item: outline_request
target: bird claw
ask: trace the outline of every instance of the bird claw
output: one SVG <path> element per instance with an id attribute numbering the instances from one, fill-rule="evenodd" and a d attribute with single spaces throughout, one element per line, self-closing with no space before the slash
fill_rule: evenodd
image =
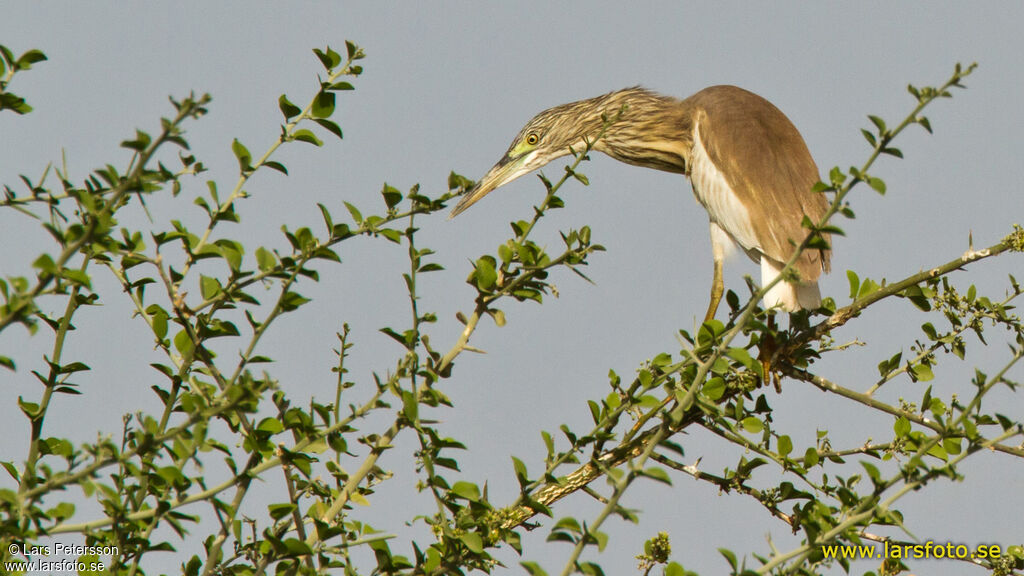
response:
<path id="1" fill-rule="evenodd" d="M 758 359 L 761 363 L 763 376 L 761 384 L 771 383 L 777 393 L 781 393 L 781 381 L 780 374 L 777 370 L 773 370 L 774 367 L 771 361 L 771 357 L 774 350 L 766 353 L 766 347 L 762 346 Z"/>

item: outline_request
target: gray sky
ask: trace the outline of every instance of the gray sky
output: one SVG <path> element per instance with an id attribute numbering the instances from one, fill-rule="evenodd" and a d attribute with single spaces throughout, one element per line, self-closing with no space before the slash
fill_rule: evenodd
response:
<path id="1" fill-rule="evenodd" d="M 344 138 L 317 149 L 295 145 L 281 153 L 292 176 L 261 172 L 248 188 L 254 197 L 238 206 L 244 223 L 231 231 L 252 251 L 257 245 L 284 247 L 279 225 L 320 227 L 317 201 L 332 207 L 336 222 L 346 216 L 342 200 L 377 211 L 382 182 L 440 193 L 451 169 L 476 180 L 497 160 L 525 120 L 546 107 L 636 84 L 681 97 L 713 84 L 736 84 L 762 94 L 784 111 L 802 132 L 823 174 L 833 165 L 861 164 L 869 151 L 859 131 L 872 113 L 897 123 L 913 104 L 904 87 L 943 82 L 957 61 L 981 64 L 952 101 L 939 101 L 928 111 L 934 135 L 912 128 L 899 143 L 906 159 L 880 161 L 874 173 L 889 184 L 886 197 L 859 188 L 850 200 L 858 219 L 837 222 L 848 234 L 836 242 L 832 275 L 822 283 L 823 293 L 848 303 L 846 270 L 891 281 L 962 254 L 972 231 L 976 246 L 991 245 L 1022 220 L 1020 144 L 1024 7 L 1018 3 L 758 3 L 590 2 L 280 3 L 40 4 L 6 3 L 0 23 L 0 41 L 16 52 L 38 47 L 50 57 L 10 86 L 36 108 L 30 116 L 0 115 L 0 183 L 18 189 L 20 173 L 34 179 L 63 153 L 75 181 L 107 162 L 124 164 L 128 154 L 117 146 L 137 128 L 156 132 L 158 117 L 172 113 L 167 98 L 194 90 L 213 94 L 209 117 L 188 126 L 191 145 L 223 189 L 233 185 L 238 167 L 229 147 L 235 137 L 260 154 L 279 133 L 278 95 L 303 103 L 313 94 L 320 67 L 310 49 L 352 40 L 366 49 L 365 74 L 337 101 Z M 567 273 L 556 278 L 561 298 L 505 307 L 507 326 L 483 325 L 474 343 L 489 354 L 460 358 L 455 378 L 443 383 L 458 409 L 438 413 L 446 433 L 468 443 L 461 479 L 489 485 L 493 502 L 509 503 L 516 492 L 510 454 L 539 471 L 544 453 L 538 430 L 589 423 L 585 399 L 605 396 L 609 368 L 628 379 L 642 361 L 663 351 L 676 353 L 676 330 L 694 328 L 706 307 L 711 265 L 707 220 L 682 176 L 629 167 L 598 155 L 582 168 L 592 185 L 564 188 L 567 208 L 546 219 L 538 238 L 559 247 L 558 230 L 590 224 L 595 240 L 609 250 L 591 259 L 592 286 Z M 297 398 L 333 399 L 332 348 L 342 321 L 353 327 L 352 377 L 366 383 L 371 370 L 386 371 L 401 351 L 376 329 L 406 326 L 405 248 L 357 241 L 341 249 L 344 266 L 321 267 L 321 282 L 299 290 L 316 301 L 279 325 L 262 350 L 279 361 L 272 371 Z M 673 488 L 650 484 L 629 493 L 624 505 L 643 510 L 640 527 L 611 522 L 614 547 L 599 557 L 609 574 L 632 574 L 642 541 L 663 529 L 672 535 L 674 559 L 704 574 L 726 569 L 715 548 L 767 553 L 766 533 L 783 550 L 797 541 L 753 503 L 677 476 Z M 102 307 L 82 311 L 68 356 L 93 365 L 82 379 L 84 398 L 55 407 L 49 434 L 92 438 L 95 430 L 118 435 L 122 413 L 156 409 L 148 363 L 158 359 L 115 287 Z M 493 251 L 508 236 L 507 222 L 529 216 L 544 190 L 535 178 L 523 178 L 491 195 L 453 222 L 438 216 L 421 222 L 420 244 L 434 248 L 447 271 L 424 277 L 422 302 L 441 319 L 430 335 L 436 346 L 450 347 L 459 328 L 453 314 L 472 307 L 468 260 Z M 1005 458 L 982 456 L 969 467 L 965 483 L 943 483 L 901 503 L 916 536 L 968 543 L 1020 544 L 1021 475 Z M 875 381 L 877 363 L 913 343 L 926 316 L 897 300 L 876 307 L 834 336 L 869 343 L 823 361 L 820 373 L 858 390 Z M 820 428 L 851 445 L 891 434 L 891 420 L 850 408 L 800 383 L 790 383 L 774 403 L 777 422 L 803 451 Z M 3 460 L 22 461 L 28 428 L 11 397 L 38 397 L 33 376 L 49 346 L 46 337 L 11 328 L 0 335 L 0 349 L 19 363 L 18 373 L 2 372 Z M 28 275 L 31 261 L 51 245 L 38 227 L 5 213 L 0 228 L 0 275 Z M 433 504 L 396 482 L 369 512 L 376 527 L 406 535 L 423 533 L 400 525 L 411 509 L 430 513 Z M 944 358 L 935 392 L 967 394 L 973 366 L 993 366 L 1006 349 L 972 346 L 965 366 Z M 681 439 L 690 460 L 716 473 L 740 456 L 718 440 L 696 432 Z M 971 282 L 999 297 L 1021 257 L 1010 256 L 970 268 Z M 563 545 L 544 545 L 544 528 L 529 535 L 528 558 L 558 571 L 570 551 Z M 156 223 L 201 213 L 185 204 L 206 187 L 198 180 L 182 201 L 151 200 Z M 743 293 L 742 277 L 758 269 L 744 258 L 727 263 L 726 286 Z M 578 497 L 561 504 L 556 514 L 592 518 L 597 508 Z M 914 569 L 936 575 L 965 573 L 957 562 L 930 561 Z M 883 398 L 919 400 L 924 387 L 902 382 Z M 407 443 L 382 464 L 408 476 Z M 154 571 L 174 571 L 179 558 L 169 558 Z M 178 546 L 190 554 L 201 549 L 197 540 Z M 399 539 L 394 551 L 411 555 L 411 548 Z M 514 553 L 502 557 L 519 574 Z"/>

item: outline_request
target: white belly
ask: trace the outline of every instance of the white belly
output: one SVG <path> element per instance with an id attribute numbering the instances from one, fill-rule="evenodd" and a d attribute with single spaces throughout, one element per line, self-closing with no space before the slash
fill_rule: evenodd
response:
<path id="1" fill-rule="evenodd" d="M 710 220 L 724 230 L 734 242 L 739 244 L 752 259 L 758 262 L 762 247 L 756 236 L 748 210 L 739 200 L 732 190 L 724 176 L 709 158 L 700 139 L 698 126 L 694 127 L 695 142 L 691 156 L 690 177 L 696 198 L 708 212 Z"/>
<path id="2" fill-rule="evenodd" d="M 761 265 L 762 286 L 767 286 L 780 275 L 782 266 L 763 255 L 763 249 L 756 235 L 748 209 L 738 198 L 719 169 L 713 164 L 700 140 L 698 127 L 694 127 L 695 142 L 691 155 L 690 176 L 696 198 L 708 212 L 711 223 L 712 250 L 716 260 L 721 260 L 737 243 L 750 258 Z M 764 305 L 769 308 L 777 307 L 789 312 L 793 312 L 802 308 L 814 309 L 820 306 L 820 293 L 816 282 L 791 284 L 781 280 L 764 295 Z"/>

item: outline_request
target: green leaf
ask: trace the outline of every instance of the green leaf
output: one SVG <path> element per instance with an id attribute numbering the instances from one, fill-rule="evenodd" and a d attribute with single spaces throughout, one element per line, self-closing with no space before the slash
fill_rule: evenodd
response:
<path id="1" fill-rule="evenodd" d="M 398 230 L 386 228 L 378 231 L 382 236 L 395 243 L 400 243 L 403 236 L 402 232 Z"/>
<path id="2" fill-rule="evenodd" d="M 334 226 L 331 232 L 332 239 L 345 239 L 351 237 L 352 233 L 350 228 L 348 224 L 342 223 Z"/>
<path id="3" fill-rule="evenodd" d="M 328 119 L 324 118 L 315 118 L 314 121 L 322 127 L 327 130 L 333 134 L 339 139 L 343 138 L 342 130 L 336 123 Z"/>
<path id="4" fill-rule="evenodd" d="M 874 147 L 876 146 L 876 138 L 872 133 L 865 129 L 861 129 L 861 132 L 864 137 L 871 146 Z"/>
<path id="5" fill-rule="evenodd" d="M 875 292 L 879 289 L 879 285 L 875 282 L 869 278 L 865 278 L 861 283 L 856 299 L 859 300 L 865 298 Z"/>
<path id="6" fill-rule="evenodd" d="M 944 438 L 942 444 L 945 452 L 951 455 L 957 455 L 961 453 L 962 449 L 962 438 Z"/>
<path id="7" fill-rule="evenodd" d="M 932 323 L 927 322 L 921 326 L 923 332 L 928 336 L 929 340 L 934 341 L 939 340 L 940 337 L 936 329 Z"/>
<path id="8" fill-rule="evenodd" d="M 290 102 L 283 93 L 279 98 L 279 107 L 286 121 L 290 121 L 294 117 L 299 115 L 302 111 L 299 107 Z"/>
<path id="9" fill-rule="evenodd" d="M 792 439 L 788 435 L 778 436 L 777 443 L 777 450 L 780 455 L 784 457 L 788 456 L 792 452 L 793 446 Z"/>
<path id="10" fill-rule="evenodd" d="M 883 119 L 877 116 L 873 115 L 869 115 L 868 117 L 878 130 L 880 134 L 884 134 L 887 130 L 886 125 Z"/>
<path id="11" fill-rule="evenodd" d="M 830 172 L 830 179 L 831 183 L 834 188 L 840 188 L 845 181 L 847 177 L 839 168 L 838 166 L 834 166 Z"/>
<path id="12" fill-rule="evenodd" d="M 389 327 L 384 327 L 379 329 L 380 332 L 388 336 L 400 344 L 407 348 L 411 347 L 412 341 L 407 336 L 415 333 L 407 331 L 404 335 Z"/>
<path id="13" fill-rule="evenodd" d="M 91 289 L 91 278 L 87 273 L 81 270 L 64 268 L 60 275 L 74 284 Z"/>
<path id="14" fill-rule="evenodd" d="M 928 133 L 932 134 L 932 129 L 930 125 L 930 122 L 927 117 L 919 116 L 916 120 L 918 124 L 920 124 Z"/>
<path id="15" fill-rule="evenodd" d="M 343 202 L 356 224 L 362 224 L 363 220 L 362 216 L 359 210 L 353 205 L 348 202 Z"/>
<path id="16" fill-rule="evenodd" d="M 416 394 L 408 391 L 402 391 L 403 408 L 402 413 L 405 418 L 411 422 L 418 422 L 418 408 L 419 406 Z"/>
<path id="17" fill-rule="evenodd" d="M 548 573 L 544 570 L 541 567 L 538 563 L 530 561 L 523 561 L 519 563 L 527 572 L 531 576 L 548 576 Z"/>
<path id="18" fill-rule="evenodd" d="M 881 484 L 883 480 L 879 471 L 877 467 L 870 463 L 865 461 L 861 461 L 860 463 L 865 470 L 872 481 L 876 486 Z"/>
<path id="19" fill-rule="evenodd" d="M 255 253 L 259 269 L 264 272 L 273 269 L 277 264 L 277 260 L 274 254 L 265 248 L 260 246 Z"/>
<path id="20" fill-rule="evenodd" d="M 812 249 L 825 250 L 831 249 L 830 243 L 823 238 L 820 233 L 816 232 L 807 240 L 807 247 Z M 839 235 L 843 235 L 842 230 L 836 229 L 836 230 Z"/>
<path id="21" fill-rule="evenodd" d="M 434 574 L 440 566 L 441 560 L 440 553 L 434 548 L 427 548 L 425 555 L 425 560 L 420 568 L 427 574 Z"/>
<path id="22" fill-rule="evenodd" d="M 474 264 L 475 270 L 472 276 L 479 290 L 488 291 L 493 287 L 497 279 L 496 263 L 492 256 L 483 256 Z"/>
<path id="23" fill-rule="evenodd" d="M 73 362 L 62 366 L 61 365 L 58 371 L 59 374 L 69 374 L 81 371 L 88 371 L 92 369 L 89 366 L 83 363 L 79 362 Z"/>
<path id="24" fill-rule="evenodd" d="M 120 145 L 124 148 L 131 149 L 140 152 L 144 151 L 149 146 L 152 141 L 151 137 L 146 133 L 136 129 L 136 140 L 122 141 Z"/>
<path id="25" fill-rule="evenodd" d="M 928 289 L 923 288 L 919 285 L 913 285 L 908 287 L 899 294 L 908 299 L 919 309 L 926 312 L 931 310 L 932 308 L 929 298 L 929 296 L 934 294 L 929 287 Z"/>
<path id="26" fill-rule="evenodd" d="M 222 287 L 219 281 L 215 278 L 202 275 L 200 277 L 200 288 L 201 294 L 206 301 L 212 299 L 222 292 Z"/>
<path id="27" fill-rule="evenodd" d="M 698 344 L 702 346 L 707 346 L 712 345 L 716 342 L 718 337 L 724 332 L 724 324 L 720 321 L 716 319 L 711 319 L 710 321 L 704 322 L 698 330 L 697 339 Z"/>
<path id="28" fill-rule="evenodd" d="M 809 447 L 806 451 L 803 460 L 805 468 L 810 468 L 818 464 L 820 458 L 817 451 L 814 447 Z"/>
<path id="29" fill-rule="evenodd" d="M 649 389 L 652 383 L 653 377 L 650 371 L 646 369 L 641 369 L 638 375 L 638 379 L 643 389 Z"/>
<path id="30" fill-rule="evenodd" d="M 911 425 L 908 419 L 902 416 L 897 418 L 894 424 L 894 431 L 898 439 L 899 438 L 905 437 L 910 433 L 911 429 Z"/>
<path id="31" fill-rule="evenodd" d="M 753 358 L 752 358 L 746 349 L 733 347 L 728 349 L 726 352 L 726 356 L 738 362 L 749 370 L 756 370 L 756 366 L 760 363 Z"/>
<path id="32" fill-rule="evenodd" d="M 293 134 L 292 139 L 313 144 L 316 146 L 322 146 L 322 142 L 314 133 L 307 129 L 300 129 Z"/>
<path id="33" fill-rule="evenodd" d="M 321 90 L 314 99 L 312 105 L 311 112 L 314 118 L 328 118 L 335 112 L 335 93 Z"/>
<path id="34" fill-rule="evenodd" d="M 242 263 L 242 255 L 244 252 L 244 247 L 239 243 L 233 240 L 223 238 L 215 241 L 214 245 L 218 250 L 220 254 L 233 272 L 239 271 Z"/>
<path id="35" fill-rule="evenodd" d="M 324 52 L 319 49 L 313 50 L 317 57 L 325 68 L 330 71 L 341 63 L 341 56 L 328 46 Z"/>
<path id="36" fill-rule="evenodd" d="M 651 466 L 641 471 L 641 474 L 644 476 L 665 484 L 671 486 L 672 484 L 671 478 L 665 470 L 659 467 Z"/>
<path id="37" fill-rule="evenodd" d="M 596 540 L 599 551 L 604 551 L 607 545 L 609 538 L 606 533 L 592 530 L 588 532 L 588 536 L 589 536 Z M 594 564 L 595 570 L 592 574 L 603 576 L 603 571 L 601 571 L 600 567 Z M 583 573 L 587 573 L 585 569 Z"/>
<path id="38" fill-rule="evenodd" d="M 664 571 L 664 576 L 692 576 L 693 573 L 688 573 L 682 566 L 676 562 L 669 562 Z"/>
<path id="39" fill-rule="evenodd" d="M 281 504 L 272 504 L 268 506 L 269 516 L 275 520 L 279 520 L 292 513 L 297 507 L 296 505 L 289 503 L 285 503 Z"/>
<path id="40" fill-rule="evenodd" d="M 389 210 L 393 208 L 402 201 L 403 197 L 402 193 L 397 189 L 385 183 L 381 193 Z"/>
<path id="41" fill-rule="evenodd" d="M 927 453 L 932 456 L 940 459 L 946 461 L 948 456 L 942 444 L 936 444 L 929 449 Z"/>
<path id="42" fill-rule="evenodd" d="M 581 534 L 583 531 L 578 521 L 571 517 L 563 517 L 556 522 L 552 529 L 553 530 L 564 530 L 576 534 Z"/>
<path id="43" fill-rule="evenodd" d="M 268 432 L 271 434 L 277 434 L 284 431 L 284 425 L 278 418 L 266 417 L 258 423 L 257 429 L 261 431 Z"/>
<path id="44" fill-rule="evenodd" d="M 252 159 L 251 155 L 245 146 L 236 138 L 233 141 L 232 146 L 232 150 L 236 157 L 239 163 L 240 171 L 243 173 L 247 173 L 253 171 L 252 163 Z"/>
<path id="45" fill-rule="evenodd" d="M 20 115 L 29 113 L 34 109 L 24 99 L 10 92 L 0 93 L 0 110 L 9 109 Z"/>
<path id="46" fill-rule="evenodd" d="M 514 456 L 512 456 L 513 464 L 516 477 L 521 487 L 525 487 L 529 482 L 527 467 L 521 460 Z"/>
<path id="47" fill-rule="evenodd" d="M 163 341 L 167 334 L 168 330 L 168 321 L 169 317 L 166 311 L 161 308 L 157 307 L 154 310 L 152 306 L 146 311 L 150 314 L 152 325 L 152 329 L 157 339 Z"/>
<path id="48" fill-rule="evenodd" d="M 888 359 L 879 363 L 878 367 L 879 375 L 883 378 L 898 368 L 902 357 L 902 351 L 897 353 Z"/>
<path id="49" fill-rule="evenodd" d="M 332 232 L 333 226 L 333 219 L 329 211 L 326 206 L 321 203 L 317 203 L 318 208 L 321 212 L 328 233 Z"/>
<path id="50" fill-rule="evenodd" d="M 913 380 L 916 381 L 926 382 L 932 380 L 934 377 L 931 367 L 925 364 L 918 364 L 913 366 L 911 370 L 913 376 Z"/>
<path id="51" fill-rule="evenodd" d="M 296 309 L 300 306 L 310 301 L 310 299 L 306 298 L 295 292 L 290 291 L 281 298 L 281 308 L 285 311 L 291 311 Z"/>
<path id="52" fill-rule="evenodd" d="M 286 168 L 282 163 L 275 161 L 268 161 L 263 162 L 263 165 L 269 168 L 273 169 L 286 175 L 288 175 L 288 172 Z"/>
<path id="53" fill-rule="evenodd" d="M 733 569 L 733 572 L 736 572 L 738 567 L 737 560 L 735 554 L 731 551 L 727 549 L 723 548 L 719 548 L 718 551 L 727 561 Z"/>
<path id="54" fill-rule="evenodd" d="M 448 190 L 463 189 L 467 189 L 473 186 L 474 182 L 468 179 L 463 176 L 451 171 L 448 178 Z"/>
<path id="55" fill-rule="evenodd" d="M 0 463 L 8 473 L 15 481 L 17 483 L 21 483 L 20 475 L 16 466 L 12 462 L 8 461 L 4 461 Z"/>
<path id="56" fill-rule="evenodd" d="M 40 409 L 39 404 L 25 401 L 19 396 L 18 401 L 19 407 L 26 416 L 30 419 L 34 420 L 39 413 Z"/>
<path id="57" fill-rule="evenodd" d="M 360 51 L 357 45 L 347 40 L 345 41 L 348 58 L 351 60 L 356 60 L 362 58 Z"/>
<path id="58" fill-rule="evenodd" d="M 30 69 L 32 64 L 47 60 L 46 54 L 36 49 L 31 49 L 21 55 L 14 64 L 15 70 L 26 70 Z"/>
<path id="59" fill-rule="evenodd" d="M 758 417 L 750 416 L 741 420 L 741 424 L 747 432 L 756 434 L 761 432 L 764 428 L 764 424 Z"/>
<path id="60" fill-rule="evenodd" d="M 472 483 L 463 481 L 458 481 L 452 486 L 451 491 L 453 494 L 463 499 L 473 502 L 478 502 L 481 498 L 481 494 L 478 486 Z"/>
<path id="61" fill-rule="evenodd" d="M 288 556 L 299 557 L 310 555 L 312 553 L 312 549 L 305 542 L 295 538 L 289 538 L 284 541 L 285 551 Z"/>
<path id="62" fill-rule="evenodd" d="M 35 268 L 48 275 L 56 275 L 58 272 L 56 264 L 50 256 L 44 253 L 35 260 L 32 265 Z"/>
<path id="63" fill-rule="evenodd" d="M 469 532 L 463 534 L 459 537 L 460 541 L 471 551 L 477 554 L 483 553 L 483 544 L 480 534 L 473 532 Z"/>
<path id="64" fill-rule="evenodd" d="M 175 348 L 184 356 L 190 354 L 194 348 L 193 343 L 186 330 L 183 329 L 176 334 L 174 341 Z"/>
<path id="65" fill-rule="evenodd" d="M 702 393 L 714 402 L 718 400 L 725 394 L 725 383 L 722 377 L 717 376 L 708 380 L 702 388 Z"/>
<path id="66" fill-rule="evenodd" d="M 882 179 L 874 177 L 868 177 L 868 183 L 870 187 L 883 196 L 886 192 L 886 184 Z"/>
<path id="67" fill-rule="evenodd" d="M 859 276 L 852 270 L 847 270 L 847 276 L 850 288 L 850 299 L 856 299 L 856 298 L 860 284 Z"/>

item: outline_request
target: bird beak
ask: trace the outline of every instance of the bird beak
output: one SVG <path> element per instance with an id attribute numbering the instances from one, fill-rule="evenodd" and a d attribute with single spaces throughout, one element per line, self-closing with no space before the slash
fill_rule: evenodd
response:
<path id="1" fill-rule="evenodd" d="M 530 153 L 515 159 L 507 154 L 484 175 L 481 180 L 477 182 L 475 186 L 466 193 L 449 215 L 449 219 L 453 218 L 463 212 L 490 192 L 501 186 L 510 182 L 536 168 L 530 161 L 537 153 Z"/>

